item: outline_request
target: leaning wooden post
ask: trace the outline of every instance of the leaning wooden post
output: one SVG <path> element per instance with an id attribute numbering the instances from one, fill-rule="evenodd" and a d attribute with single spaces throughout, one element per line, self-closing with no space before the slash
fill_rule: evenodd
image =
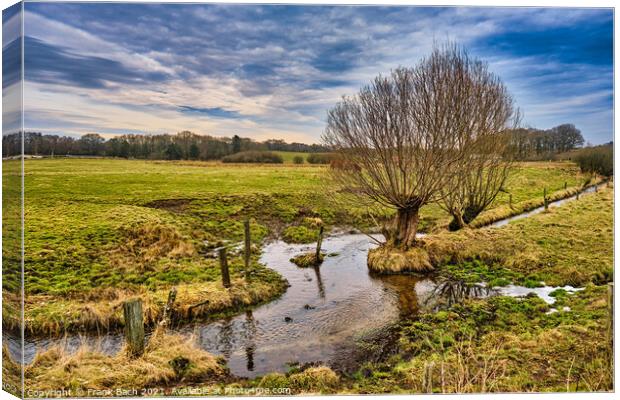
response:
<path id="1" fill-rule="evenodd" d="M 544 209 L 547 210 L 548 210 L 548 206 L 547 191 L 546 186 L 544 189 Z"/>
<path id="2" fill-rule="evenodd" d="M 222 280 L 223 286 L 226 288 L 230 287 L 230 278 L 228 266 L 227 262 L 226 247 L 221 247 L 219 250 L 219 258 L 221 270 Z"/>
<path id="3" fill-rule="evenodd" d="M 125 336 L 127 343 L 127 348 L 130 356 L 139 356 L 143 354 L 144 350 L 144 327 L 142 305 L 142 301 L 139 299 L 133 299 L 123 303 L 123 307 L 125 326 Z"/>
<path id="4" fill-rule="evenodd" d="M 315 256 L 315 263 L 318 264 L 320 259 L 320 255 L 323 237 L 324 227 L 320 225 L 319 232 Z"/>
<path id="5" fill-rule="evenodd" d="M 250 224 L 249 218 L 244 223 L 245 248 L 244 258 L 245 264 L 245 275 L 246 281 L 249 280 L 250 272 L 250 267 L 251 247 Z"/>
<path id="6" fill-rule="evenodd" d="M 509 205 L 510 209 L 513 209 L 512 200 L 512 194 L 509 194 Z"/>

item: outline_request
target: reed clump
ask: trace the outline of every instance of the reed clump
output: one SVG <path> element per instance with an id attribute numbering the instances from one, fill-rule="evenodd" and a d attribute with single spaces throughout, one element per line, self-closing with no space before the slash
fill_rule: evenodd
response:
<path id="1" fill-rule="evenodd" d="M 162 333 L 154 335 L 146 346 L 144 354 L 137 358 L 129 357 L 123 349 L 116 356 L 107 355 L 92 346 L 84 345 L 71 354 L 61 346 L 56 346 L 37 354 L 32 363 L 25 368 L 26 386 L 35 390 L 66 389 L 94 390 L 147 388 L 162 385 L 172 385 L 181 381 L 185 384 L 197 383 L 220 382 L 229 375 L 220 359 L 197 347 L 193 339 Z M 174 366 L 179 364 L 178 360 L 184 360 L 182 370 Z"/>

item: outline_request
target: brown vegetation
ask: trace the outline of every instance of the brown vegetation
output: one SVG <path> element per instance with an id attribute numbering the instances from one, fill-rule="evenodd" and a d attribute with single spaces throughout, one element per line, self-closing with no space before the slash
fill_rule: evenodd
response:
<path id="1" fill-rule="evenodd" d="M 163 385 L 172 386 L 181 382 L 185 384 L 219 382 L 229 374 L 217 358 L 196 346 L 193 340 L 176 335 L 168 335 L 162 333 L 153 335 L 146 347 L 144 354 L 138 358 L 129 357 L 123 350 L 114 356 L 106 355 L 94 348 L 84 345 L 71 355 L 58 345 L 36 355 L 32 363 L 25 368 L 26 387 L 33 390 L 91 390 L 148 388 Z"/>

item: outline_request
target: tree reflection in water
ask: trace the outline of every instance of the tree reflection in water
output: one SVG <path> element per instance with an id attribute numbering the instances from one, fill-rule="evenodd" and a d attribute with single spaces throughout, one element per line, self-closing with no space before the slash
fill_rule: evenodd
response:
<path id="1" fill-rule="evenodd" d="M 497 291 L 492 288 L 486 286 L 479 283 L 475 283 L 467 282 L 463 280 L 448 276 L 439 278 L 437 284 L 423 304 L 429 307 L 436 311 L 440 309 L 447 308 L 455 304 L 463 302 L 465 300 L 475 298 L 485 298 L 497 294 Z"/>

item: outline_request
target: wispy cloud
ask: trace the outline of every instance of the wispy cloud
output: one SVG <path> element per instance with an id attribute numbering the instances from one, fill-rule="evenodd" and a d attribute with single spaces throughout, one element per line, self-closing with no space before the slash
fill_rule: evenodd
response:
<path id="1" fill-rule="evenodd" d="M 238 134 L 259 139 L 274 137 L 317 143 L 324 126 L 326 111 L 343 95 L 353 94 L 370 79 L 400 65 L 413 65 L 437 43 L 452 39 L 470 48 L 473 54 L 490 61 L 491 68 L 505 80 L 525 114 L 525 120 L 530 125 L 544 127 L 573 121 L 593 143 L 611 140 L 612 40 L 612 10 L 549 8 L 457 8 L 273 6 L 235 5 L 26 3 L 26 121 L 29 129 L 77 134 L 94 131 L 106 133 L 135 132 L 174 132 L 186 129 L 219 136 Z"/>

